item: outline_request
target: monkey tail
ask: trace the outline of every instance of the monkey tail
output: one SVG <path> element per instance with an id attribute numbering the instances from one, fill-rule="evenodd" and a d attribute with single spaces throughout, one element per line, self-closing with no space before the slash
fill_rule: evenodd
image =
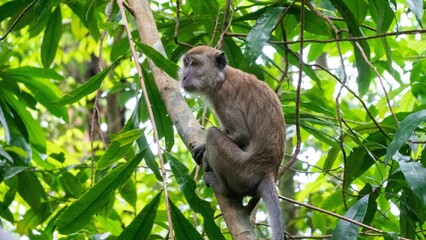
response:
<path id="1" fill-rule="evenodd" d="M 272 231 L 272 236 L 271 240 L 284 240 L 283 220 L 282 220 L 280 204 L 277 191 L 275 182 L 273 176 L 269 177 L 265 177 L 260 183 L 258 188 L 259 194 L 263 200 L 267 208 L 269 216 L 268 218 Z"/>

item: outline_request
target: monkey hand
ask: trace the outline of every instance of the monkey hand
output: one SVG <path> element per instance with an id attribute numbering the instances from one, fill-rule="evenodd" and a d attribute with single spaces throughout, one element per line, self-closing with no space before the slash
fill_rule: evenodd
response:
<path id="1" fill-rule="evenodd" d="M 195 146 L 192 151 L 192 156 L 195 161 L 198 165 L 201 165 L 203 161 L 203 157 L 206 149 L 206 144 L 201 144 L 203 145 Z"/>

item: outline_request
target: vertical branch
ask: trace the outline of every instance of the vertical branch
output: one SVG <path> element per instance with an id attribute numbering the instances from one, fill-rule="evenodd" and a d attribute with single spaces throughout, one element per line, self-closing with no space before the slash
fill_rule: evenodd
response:
<path id="1" fill-rule="evenodd" d="M 117 0 L 118 6 L 119 6 L 121 15 L 126 29 L 130 47 L 132 52 L 133 57 L 136 67 L 141 85 L 143 93 L 144 99 L 146 103 L 150 120 L 153 128 L 154 139 L 157 144 L 157 149 L 162 173 L 162 177 L 166 208 L 167 215 L 168 219 L 169 233 L 170 239 L 174 239 L 173 229 L 169 202 L 167 186 L 167 176 L 164 165 L 164 161 L 162 155 L 162 150 L 158 135 L 158 133 L 149 98 L 147 92 L 142 73 L 142 70 L 138 60 L 137 54 L 134 45 L 130 29 L 128 25 L 127 19 L 125 14 L 122 0 Z"/>
<path id="2" fill-rule="evenodd" d="M 94 167 L 94 156 L 95 158 L 94 147 L 95 121 L 101 122 L 100 121 L 100 116 L 99 105 L 98 101 L 101 94 L 100 88 L 99 88 L 95 97 L 93 108 L 93 112 L 91 118 L 90 140 L 91 152 L 91 166 L 90 187 L 92 187 L 94 183 L 94 174 L 95 176 Z M 100 73 L 103 70 L 102 67 L 102 59 L 103 41 L 107 30 L 103 30 L 100 36 L 99 47 L 99 56 L 98 67 Z M 113 3 L 114 0 L 110 0 L 109 6 L 106 18 L 108 22 L 110 18 L 112 13 Z M 101 130 L 99 130 L 99 133 L 104 143 L 105 147 L 107 146 L 107 143 Z"/>
<path id="3" fill-rule="evenodd" d="M 233 0 L 227 0 L 226 5 L 226 7 L 224 15 L 222 30 L 222 32 L 219 39 L 217 45 L 214 47 L 217 49 L 221 49 L 223 44 L 225 34 L 226 34 L 231 25 L 233 16 L 235 11 L 233 2 L 231 1 Z M 228 21 L 229 10 L 231 7 L 231 15 Z"/>
<path id="4" fill-rule="evenodd" d="M 176 21 L 175 25 L 174 40 L 177 45 L 178 45 L 186 46 L 192 48 L 192 46 L 188 44 L 179 42 L 178 39 L 179 32 L 180 16 L 180 0 L 176 0 Z"/>

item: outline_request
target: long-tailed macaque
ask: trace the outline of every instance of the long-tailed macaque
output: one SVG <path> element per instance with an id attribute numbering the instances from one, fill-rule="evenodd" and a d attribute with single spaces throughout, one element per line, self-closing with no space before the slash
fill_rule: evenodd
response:
<path id="1" fill-rule="evenodd" d="M 181 84 L 186 92 L 202 96 L 220 121 L 222 130 L 215 127 L 209 128 L 205 144 L 192 148 L 192 154 L 197 164 L 203 163 L 205 170 L 205 183 L 229 198 L 242 202 L 244 196 L 253 196 L 262 198 L 268 210 L 269 220 L 272 230 L 272 239 L 277 240 L 284 239 L 283 223 L 281 215 L 279 200 L 275 184 L 279 167 L 283 157 L 285 140 L 285 125 L 280 102 L 276 95 L 269 86 L 252 75 L 227 65 L 225 54 L 219 50 L 205 46 L 199 46 L 190 50 L 181 60 L 183 64 L 179 72 Z"/>

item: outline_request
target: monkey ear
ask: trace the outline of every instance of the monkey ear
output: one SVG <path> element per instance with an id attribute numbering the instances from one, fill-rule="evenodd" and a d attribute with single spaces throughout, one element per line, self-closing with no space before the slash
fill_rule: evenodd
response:
<path id="1" fill-rule="evenodd" d="M 226 57 L 224 52 L 220 53 L 220 54 L 216 56 L 216 59 L 217 65 L 220 70 L 223 70 L 225 67 L 227 63 Z"/>

